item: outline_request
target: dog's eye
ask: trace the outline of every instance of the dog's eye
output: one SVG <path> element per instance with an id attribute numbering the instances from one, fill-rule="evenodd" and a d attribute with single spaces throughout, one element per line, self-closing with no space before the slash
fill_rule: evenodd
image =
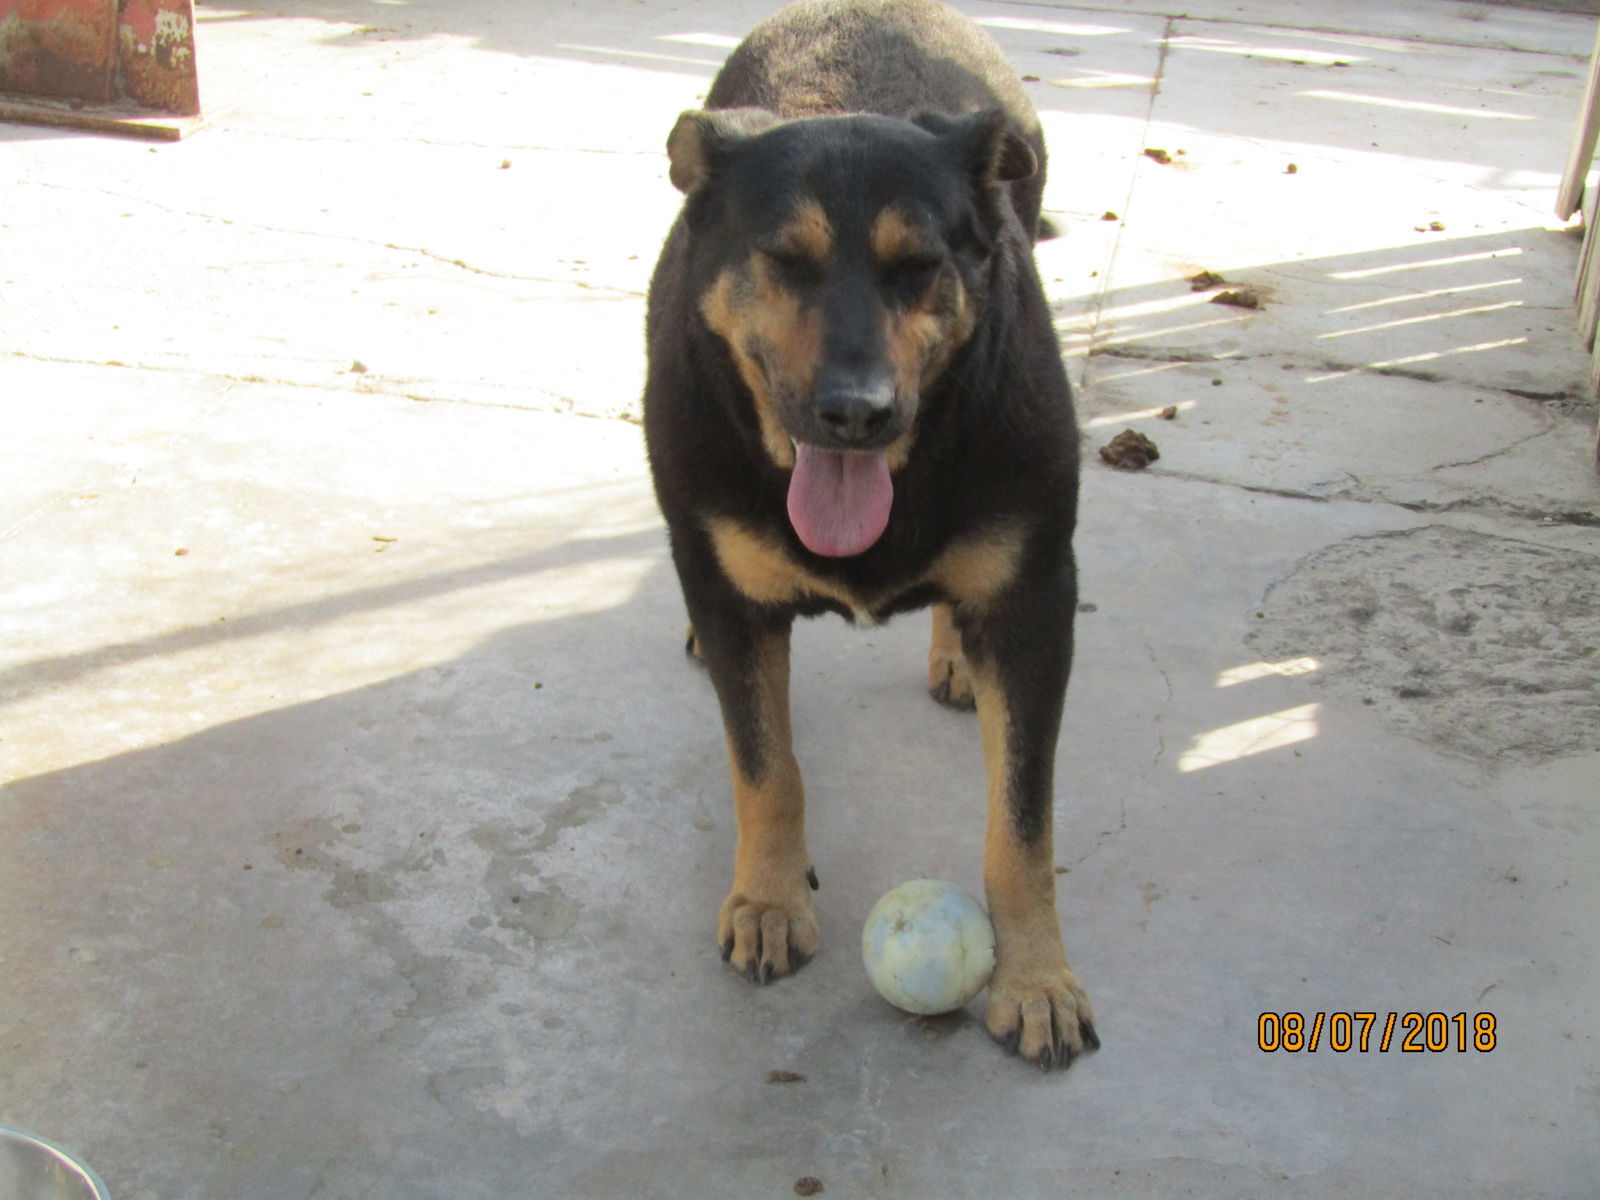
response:
<path id="1" fill-rule="evenodd" d="M 785 279 L 792 282 L 801 283 L 814 281 L 822 275 L 822 267 L 806 253 L 780 248 L 766 248 L 761 251 L 762 257 Z"/>
<path id="2" fill-rule="evenodd" d="M 897 260 L 885 266 L 886 281 L 898 291 L 909 296 L 919 295 L 927 289 L 941 270 L 943 263 L 941 259 L 930 256 Z"/>

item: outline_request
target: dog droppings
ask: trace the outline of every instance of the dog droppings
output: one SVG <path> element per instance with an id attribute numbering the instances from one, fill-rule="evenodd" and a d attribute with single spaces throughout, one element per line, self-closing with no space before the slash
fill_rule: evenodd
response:
<path id="1" fill-rule="evenodd" d="M 1040 82 L 1040 77 L 1036 75 L 1023 75 L 1021 78 L 1023 82 Z"/>
<path id="2" fill-rule="evenodd" d="M 1179 410 L 1177 405 L 1170 405 L 1162 409 L 1159 415 L 1160 419 L 1171 421 L 1177 418 Z"/>
<path id="3" fill-rule="evenodd" d="M 1298 174 L 1299 169 L 1297 163 L 1292 162 L 1287 165 L 1284 173 L 1286 174 L 1293 175 Z"/>
<path id="4" fill-rule="evenodd" d="M 795 1183 L 794 1190 L 797 1195 L 804 1196 L 813 1196 L 823 1193 L 825 1189 L 823 1183 L 815 1177 L 808 1176 L 799 1178 Z"/>
<path id="5" fill-rule="evenodd" d="M 1222 275 L 1207 270 L 1203 270 L 1187 280 L 1191 286 L 1191 290 L 1196 292 L 1205 291 L 1221 286 L 1227 282 Z"/>
<path id="6" fill-rule="evenodd" d="M 781 1069 L 772 1069 L 767 1072 L 765 1079 L 768 1084 L 783 1084 L 803 1082 L 808 1078 L 802 1073 Z"/>
<path id="7" fill-rule="evenodd" d="M 1116 221 L 1120 219 L 1118 214 L 1111 210 L 1106 210 L 1102 216 L 1101 221 Z"/>
<path id="8" fill-rule="evenodd" d="M 1213 296 L 1209 302 L 1216 304 L 1221 304 L 1244 309 L 1256 310 L 1262 307 L 1259 296 L 1253 290 L 1246 288 L 1237 288 L 1221 292 Z"/>
<path id="9" fill-rule="evenodd" d="M 1145 148 L 1142 154 L 1155 162 L 1163 165 L 1170 164 L 1172 160 L 1171 156 L 1166 150 L 1158 148 Z"/>
<path id="10" fill-rule="evenodd" d="M 1137 470 L 1144 469 L 1160 457 L 1156 444 L 1146 436 L 1132 429 L 1128 429 L 1112 438 L 1110 443 L 1100 448 L 1100 457 L 1113 467 L 1126 470 Z"/>

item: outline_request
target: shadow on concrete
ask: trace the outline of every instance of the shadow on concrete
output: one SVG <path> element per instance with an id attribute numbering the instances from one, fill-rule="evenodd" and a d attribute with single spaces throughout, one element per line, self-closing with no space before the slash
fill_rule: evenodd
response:
<path id="1" fill-rule="evenodd" d="M 1056 1089 L 1091 1086 L 1096 1094 L 1064 1142 L 1055 1104 L 1037 1105 L 1037 1079 L 995 1053 L 973 1018 L 910 1021 L 876 1001 L 856 964 L 853 934 L 873 897 L 901 878 L 935 874 L 977 887 L 984 779 L 973 720 L 933 706 L 920 686 L 925 621 L 909 617 L 867 634 L 830 619 L 798 630 L 794 689 L 797 744 L 807 775 L 827 949 L 798 979 L 758 991 L 718 966 L 709 936 L 733 846 L 722 741 L 708 681 L 681 653 L 681 610 L 659 530 L 585 540 L 427 579 L 261 614 L 235 627 L 262 633 L 504 580 L 660 551 L 628 600 L 610 608 L 505 627 L 465 654 L 371 685 L 10 785 L 0 805 L 11 866 L 0 885 L 13 925 L 4 1014 L 6 1116 L 36 1128 L 94 1131 L 76 1139 L 120 1191 L 258 1198 L 342 1193 L 403 1179 L 408 1197 L 517 1195 L 533 1163 L 549 1195 L 651 1195 L 664 1161 L 676 1181 L 788 1182 L 816 1163 L 863 1185 L 888 1167 L 916 1195 L 968 1170 L 966 1143 L 940 1132 L 960 1121 L 972 1137 L 1025 1143 L 1033 1163 L 1065 1162 L 1145 1110 L 1149 1073 L 1174 1045 L 1142 1028 L 1201 1006 L 1209 1024 L 1177 1035 L 1204 1095 L 1220 1069 L 1237 1073 L 1259 1008 L 1292 1003 L 1288 975 L 1353 986 L 1398 974 L 1423 993 L 1457 967 L 1378 956 L 1360 933 L 1373 912 L 1422 911 L 1421 926 L 1459 908 L 1460 892 L 1398 874 L 1307 876 L 1287 831 L 1304 827 L 1305 767 L 1363 753 L 1361 723 L 1329 722 L 1280 674 L 1247 675 L 1223 690 L 1203 686 L 1249 664 L 1233 630 L 1250 583 L 1219 608 L 1199 604 L 1178 636 L 1160 641 L 1187 558 L 1216 552 L 1176 521 L 1151 521 L 1131 559 L 1102 508 L 1083 546 L 1096 612 L 1079 618 L 1080 653 L 1061 754 L 1060 862 L 1070 949 L 1124 1048 L 1083 1062 Z M 1383 852 L 1439 853 L 1430 824 L 1382 829 L 1388 791 L 1353 782 L 1317 840 L 1366 863 Z M 1269 538 L 1304 517 L 1294 501 L 1233 505 L 1211 539 Z M 1433 769 L 1396 763 L 1384 785 L 1438 791 Z M 94 668 L 126 648 L 37 666 L 52 681 Z M 149 657 L 213 636 L 193 629 L 131 648 Z M 1252 941 L 1249 962 L 1218 946 L 1217 921 Z M 764 1081 L 776 1066 L 806 1072 L 810 1086 L 787 1092 Z M 1315 920 L 1284 922 L 1287 888 L 1317 908 Z M 745 1134 L 749 1121 L 782 1123 L 781 1142 Z M 858 1144 L 838 1142 L 839 1123 L 868 1122 Z M 86 1118 L 113 1103 L 116 1122 Z M 1273 1125 L 1269 1103 L 1249 1119 Z"/>
<path id="2" fill-rule="evenodd" d="M 113 668 L 152 658 L 294 629 L 307 629 L 349 617 L 482 586 L 630 554 L 636 555 L 660 543 L 660 535 L 654 531 L 568 541 L 502 561 L 473 566 L 433 576 L 347 592 L 207 624 L 172 630 L 152 638 L 100 647 L 81 653 L 23 663 L 0 673 L 0 695 L 6 703 Z"/>

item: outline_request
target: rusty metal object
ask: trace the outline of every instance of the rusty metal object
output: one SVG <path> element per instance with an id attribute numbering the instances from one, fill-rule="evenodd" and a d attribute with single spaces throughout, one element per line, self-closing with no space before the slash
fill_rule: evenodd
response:
<path id="1" fill-rule="evenodd" d="M 200 111 L 194 37 L 193 0 L 0 0 L 0 96 L 0 119 L 175 139 L 196 126 Z"/>
<path id="2" fill-rule="evenodd" d="M 123 0 L 117 31 L 120 64 L 126 94 L 145 106 L 178 115 L 193 116 L 200 112 L 195 56 L 192 0 Z"/>
<path id="3" fill-rule="evenodd" d="M 0 0 L 0 90 L 39 96 L 104 101 L 116 99 L 116 13 L 114 3 L 103 0 Z"/>

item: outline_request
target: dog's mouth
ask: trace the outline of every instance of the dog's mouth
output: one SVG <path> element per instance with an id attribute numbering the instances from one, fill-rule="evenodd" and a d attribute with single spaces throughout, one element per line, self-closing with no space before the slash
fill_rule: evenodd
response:
<path id="1" fill-rule="evenodd" d="M 796 459 L 788 490 L 787 509 L 793 527 L 806 548 L 820 556 L 847 557 L 861 554 L 878 541 L 888 524 L 893 497 L 893 487 L 886 450 L 833 450 L 795 441 Z"/>

